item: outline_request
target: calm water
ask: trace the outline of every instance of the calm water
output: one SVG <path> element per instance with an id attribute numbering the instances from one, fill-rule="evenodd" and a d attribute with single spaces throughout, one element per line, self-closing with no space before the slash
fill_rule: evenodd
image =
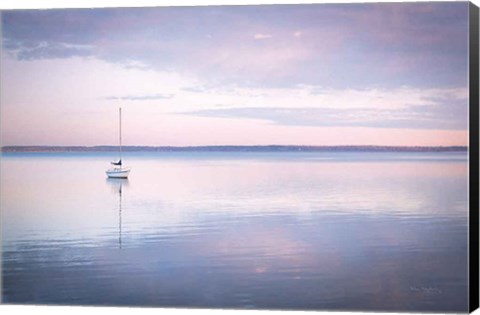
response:
<path id="1" fill-rule="evenodd" d="M 462 312 L 467 310 L 467 154 L 461 153 L 130 153 L 124 160 L 133 167 L 129 180 L 106 180 L 104 173 L 109 161 L 116 157 L 110 153 L 19 153 L 3 154 L 1 161 L 1 191 L 3 287 L 2 299 L 6 303 L 164 306 L 237 308 L 363 310 L 429 310 Z"/>

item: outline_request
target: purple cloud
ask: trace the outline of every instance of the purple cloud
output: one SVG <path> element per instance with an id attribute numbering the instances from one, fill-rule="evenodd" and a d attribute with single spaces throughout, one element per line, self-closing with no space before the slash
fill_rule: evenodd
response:
<path id="1" fill-rule="evenodd" d="M 118 100 L 137 101 L 143 101 L 154 100 L 169 99 L 174 98 L 172 94 L 165 95 L 167 94 L 153 94 L 151 95 L 137 95 L 117 96 L 113 96 L 107 97 L 104 99 L 109 100 Z"/>
<path id="2" fill-rule="evenodd" d="M 451 3 L 402 3 L 235 6 L 101 9 L 2 11 L 4 50 L 20 59 L 32 60 L 88 56 L 128 66 L 133 61 L 155 70 L 174 71 L 198 78 L 206 84 L 254 86 L 292 86 L 303 84 L 336 87 L 361 88 L 379 86 L 402 86 L 449 87 L 466 85 L 467 62 L 468 2 Z"/>

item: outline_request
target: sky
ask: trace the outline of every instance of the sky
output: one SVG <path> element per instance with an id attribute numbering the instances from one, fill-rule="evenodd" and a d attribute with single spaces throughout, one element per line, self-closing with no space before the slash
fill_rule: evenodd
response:
<path id="1" fill-rule="evenodd" d="M 198 145 L 370 145 L 443 146 L 468 144 L 468 2 L 432 2 L 417 3 L 316 4 L 286 5 L 32 10 L 6 10 L 1 13 L 2 25 L 0 117 L 1 145 L 116 145 L 118 137 L 118 108 L 123 107 L 123 144 L 129 145 L 185 146 Z"/>

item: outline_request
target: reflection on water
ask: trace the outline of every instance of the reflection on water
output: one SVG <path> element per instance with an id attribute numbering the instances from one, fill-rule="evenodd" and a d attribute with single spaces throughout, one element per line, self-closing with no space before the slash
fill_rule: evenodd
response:
<path id="1" fill-rule="evenodd" d="M 128 187 L 128 178 L 107 178 L 106 181 L 112 188 L 113 192 L 119 196 L 118 211 L 118 219 L 119 217 L 118 224 L 119 235 L 118 240 L 119 244 L 119 248 L 121 248 L 122 242 L 122 187 L 124 186 Z"/>
<path id="2" fill-rule="evenodd" d="M 134 169 L 129 179 L 104 179 L 105 154 L 9 154 L 1 157 L 1 195 L 3 254 L 3 301 L 9 303 L 119 305 L 354 310 L 467 311 L 467 163 L 465 154 L 425 153 L 371 153 L 249 154 L 201 153 L 130 154 L 127 158 Z"/>

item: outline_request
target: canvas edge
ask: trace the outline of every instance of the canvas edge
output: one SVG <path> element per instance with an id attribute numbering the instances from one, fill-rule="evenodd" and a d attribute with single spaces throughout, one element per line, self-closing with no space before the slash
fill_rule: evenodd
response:
<path id="1" fill-rule="evenodd" d="M 469 196 L 470 200 L 469 215 L 469 312 L 472 312 L 479 307 L 479 8 L 470 1 L 469 8 Z"/>
<path id="2" fill-rule="evenodd" d="M 4 290 L 3 285 L 3 232 L 2 234 L 3 228 L 3 212 L 0 206 L 0 305 L 4 304 L 3 303 L 3 294 Z M 2 80 L 1 75 L 3 67 L 3 61 L 1 52 L 3 51 L 3 14 L 4 10 L 0 8 L 0 93 L 2 93 Z M 0 118 L 2 115 L 2 109 L 3 107 L 1 103 L 1 96 L 0 99 Z M 1 165 L 2 161 L 1 156 L 2 153 L 0 151 L 0 174 L 1 172 Z M 3 147 L 2 142 L 2 137 L 0 137 L 0 148 Z M 1 180 L 0 182 L 0 193 L 1 191 Z M 1 194 L 0 197 L 1 199 Z"/>

